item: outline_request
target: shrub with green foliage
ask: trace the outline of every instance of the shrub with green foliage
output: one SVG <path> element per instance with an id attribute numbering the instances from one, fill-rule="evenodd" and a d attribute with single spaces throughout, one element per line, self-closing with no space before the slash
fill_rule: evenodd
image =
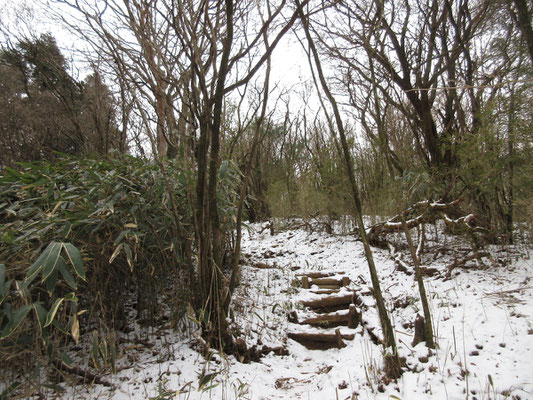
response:
<path id="1" fill-rule="evenodd" d="M 110 332 L 131 330 L 125 306 L 128 302 L 137 313 L 134 317 L 142 323 L 153 324 L 162 316 L 162 299 L 175 310 L 185 310 L 189 295 L 186 282 L 189 265 L 184 265 L 185 242 L 192 243 L 194 237 L 193 228 L 187 225 L 191 213 L 186 194 L 192 185 L 192 173 L 180 169 L 170 160 L 163 170 L 157 164 L 122 155 L 116 159 L 96 160 L 68 158 L 54 164 L 45 162 L 21 163 L 18 169 L 6 168 L 0 178 L 0 358 L 4 360 L 2 368 L 17 364 L 33 368 L 36 361 L 59 357 L 66 362 L 65 345 L 77 341 L 85 335 L 103 337 Z"/>

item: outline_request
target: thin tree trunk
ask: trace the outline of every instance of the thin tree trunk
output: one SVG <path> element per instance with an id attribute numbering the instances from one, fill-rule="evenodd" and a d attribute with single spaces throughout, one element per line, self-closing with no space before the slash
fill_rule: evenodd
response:
<path id="1" fill-rule="evenodd" d="M 220 163 L 220 134 L 222 119 L 222 111 L 225 83 L 228 71 L 229 58 L 233 40 L 233 0 L 225 0 L 226 24 L 226 36 L 223 43 L 223 49 L 214 96 L 207 106 L 206 115 L 206 136 L 210 136 L 209 171 L 202 171 L 202 175 L 207 178 L 207 182 L 199 180 L 202 185 L 198 190 L 203 204 L 198 204 L 202 209 L 199 220 L 202 226 L 203 234 L 200 240 L 200 252 L 199 256 L 201 273 L 203 270 L 202 283 L 204 308 L 208 315 L 207 336 L 218 339 L 218 344 L 222 347 L 230 344 L 227 332 L 227 326 L 223 302 L 224 298 L 222 279 L 223 275 L 222 271 L 225 248 L 224 233 L 221 226 L 218 212 L 217 191 L 218 176 Z M 203 147 L 205 163 L 202 168 L 207 167 L 207 146 Z"/>
<path id="2" fill-rule="evenodd" d="M 239 268 L 241 248 L 242 232 L 242 218 L 244 203 L 252 169 L 252 165 L 255 157 L 259 140 L 262 125 L 266 115 L 267 105 L 269 92 L 269 88 L 271 64 L 270 56 L 267 60 L 266 72 L 264 85 L 263 102 L 260 115 L 257 121 L 247 162 L 246 162 L 244 174 L 240 189 L 239 198 L 237 209 L 236 236 L 235 245 L 232 258 L 232 271 L 227 296 L 224 307 L 227 313 L 231 299 L 235 289 L 239 274 Z M 266 33 L 263 35 L 266 47 L 268 47 L 268 39 Z"/>
<path id="3" fill-rule="evenodd" d="M 422 275 L 419 259 L 410 234 L 404 215 L 401 213 L 401 221 L 402 225 L 412 257 L 415 270 L 415 276 L 417 281 L 424 314 L 424 319 L 425 323 L 424 328 L 425 334 L 426 346 L 430 348 L 435 348 L 434 338 L 432 326 L 432 320 Z M 422 239 L 422 231 L 420 234 Z"/>
<path id="4" fill-rule="evenodd" d="M 532 64 L 533 62 L 533 29 L 531 23 L 531 12 L 528 8 L 527 1 L 525 0 L 513 0 L 517 11 L 518 17 L 518 24 L 522 34 L 523 38 L 526 43 L 529 53 Z"/>
<path id="5" fill-rule="evenodd" d="M 514 134 L 515 112 L 515 91 L 513 86 L 510 95 L 510 101 L 508 115 L 508 158 L 507 168 L 509 176 L 508 186 L 509 184 L 508 194 L 505 199 L 505 227 L 506 233 L 508 237 L 508 244 L 513 244 L 513 217 L 514 195 L 513 191 L 514 171 Z"/>
<path id="6" fill-rule="evenodd" d="M 354 204 L 354 214 L 361 236 L 370 272 L 374 295 L 384 336 L 385 345 L 392 349 L 392 357 L 393 370 L 391 374 L 396 377 L 402 374 L 393 330 L 385 305 L 380 286 L 379 279 L 366 233 L 364 223 L 362 217 L 362 209 L 359 194 L 359 190 L 357 185 L 353 168 L 353 161 L 350 153 L 342 120 L 336 101 L 330 91 L 322 70 L 321 63 L 316 47 L 310 33 L 309 24 L 299 0 L 294 0 L 297 6 L 304 30 L 314 61 L 322 88 L 333 109 L 337 128 L 339 134 Z"/>

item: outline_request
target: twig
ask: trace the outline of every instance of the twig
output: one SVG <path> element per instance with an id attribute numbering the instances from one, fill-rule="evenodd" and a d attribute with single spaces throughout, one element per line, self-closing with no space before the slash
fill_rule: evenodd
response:
<path id="1" fill-rule="evenodd" d="M 116 386 L 98 376 L 88 371 L 75 366 L 69 366 L 65 364 L 59 360 L 53 360 L 52 363 L 57 369 L 61 371 L 66 372 L 72 375 L 76 375 L 77 377 L 81 378 L 84 383 L 94 383 L 109 387 L 114 389 Z"/>

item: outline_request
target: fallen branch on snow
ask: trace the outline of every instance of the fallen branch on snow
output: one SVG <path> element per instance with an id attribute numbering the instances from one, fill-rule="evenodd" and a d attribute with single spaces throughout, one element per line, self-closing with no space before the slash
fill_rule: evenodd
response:
<path id="1" fill-rule="evenodd" d="M 458 199 L 451 202 L 445 203 L 441 201 L 431 202 L 428 200 L 416 203 L 401 213 L 382 223 L 377 224 L 371 227 L 368 232 L 369 242 L 376 247 L 387 248 L 388 243 L 384 238 L 385 235 L 402 231 L 402 217 L 406 219 L 407 228 L 411 229 L 425 223 L 434 223 L 439 220 L 443 220 L 452 233 L 465 233 L 472 237 L 475 233 L 481 234 L 486 242 L 494 242 L 495 240 L 493 229 L 490 225 L 474 214 L 465 215 L 459 206 L 462 199 Z"/>

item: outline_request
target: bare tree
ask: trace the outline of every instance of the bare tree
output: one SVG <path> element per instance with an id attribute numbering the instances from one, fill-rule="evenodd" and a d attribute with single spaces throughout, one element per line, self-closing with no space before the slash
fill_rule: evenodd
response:
<path id="1" fill-rule="evenodd" d="M 391 348 L 392 353 L 387 359 L 388 375 L 393 378 L 399 377 L 402 372 L 392 325 L 388 316 L 380 285 L 379 280 L 372 253 L 366 233 L 364 223 L 362 217 L 362 209 L 359 192 L 353 168 L 353 161 L 349 149 L 343 122 L 337 102 L 330 90 L 324 75 L 320 58 L 310 31 L 308 18 L 305 13 L 302 5 L 299 0 L 295 0 L 304 31 L 317 72 L 321 86 L 333 110 L 335 123 L 341 144 L 352 194 L 354 216 L 362 239 L 371 277 L 373 288 L 373 294 L 376 301 L 379 316 L 384 336 L 385 345 Z"/>
<path id="2" fill-rule="evenodd" d="M 505 4 L 483 0 L 447 1 L 426 0 L 422 1 L 398 0 L 387 2 L 370 0 L 361 2 L 333 2 L 329 11 L 313 15 L 313 26 L 320 43 L 320 49 L 339 71 L 334 83 L 347 100 L 346 104 L 355 109 L 363 127 L 374 146 L 379 148 L 388 165 L 389 174 L 402 174 L 408 170 L 428 173 L 432 180 L 432 187 L 439 197 L 450 198 L 461 194 L 469 198 L 472 207 L 501 230 L 509 230 L 502 221 L 506 212 L 495 198 L 494 191 L 486 189 L 480 176 L 465 172 L 465 165 L 472 161 L 470 155 L 475 152 L 489 156 L 495 150 L 479 144 L 480 138 L 492 129 L 490 124 L 492 104 L 510 81 L 516 80 L 512 58 L 494 56 L 494 44 L 503 41 L 510 43 L 516 35 L 516 27 L 500 21 L 504 16 Z M 408 141 L 402 146 L 412 146 L 417 157 L 415 162 L 403 163 L 394 139 L 395 127 L 399 122 L 406 133 L 402 136 Z"/>
<path id="3" fill-rule="evenodd" d="M 357 74 L 359 80 L 346 79 L 344 83 L 351 94 L 359 89 L 351 84 L 364 80 L 371 89 L 369 100 L 375 104 L 376 111 L 384 107 L 375 102 L 382 96 L 387 103 L 401 111 L 411 122 L 418 152 L 430 168 L 444 169 L 454 164 L 455 156 L 452 144 L 454 136 L 477 131 L 480 123 L 478 115 L 484 90 L 475 88 L 489 84 L 494 77 L 487 73 L 479 74 L 479 63 L 473 60 L 475 50 L 471 44 L 485 22 L 490 9 L 488 2 L 459 2 L 429 0 L 415 3 L 408 0 L 385 3 L 372 1 L 355 4 L 344 2 L 336 3 L 336 14 L 324 16 L 323 28 L 329 36 L 337 39 L 336 43 L 323 41 L 330 55 L 338 59 L 346 77 Z M 335 20 L 342 19 L 348 23 L 336 25 Z"/>
<path id="4" fill-rule="evenodd" d="M 76 22 L 70 25 L 85 36 L 91 45 L 106 54 L 108 63 L 135 94 L 137 112 L 142 116 L 147 130 L 153 130 L 153 122 L 142 106 L 149 104 L 156 116 L 156 132 L 153 143 L 162 155 L 168 154 L 171 147 L 189 157 L 189 167 L 195 170 L 195 186 L 188 195 L 194 211 L 191 217 L 197 252 L 197 273 L 199 292 L 196 303 L 201 312 L 204 331 L 211 341 L 230 347 L 233 341 L 227 330 L 225 315 L 229 297 L 226 279 L 223 272 L 226 265 L 227 231 L 231 227 L 221 218 L 218 202 L 218 186 L 225 99 L 230 93 L 246 84 L 263 69 L 272 52 L 285 33 L 289 31 L 297 18 L 296 12 L 288 9 L 286 0 L 261 4 L 247 0 L 236 1 L 228 0 L 214 3 L 191 0 L 140 0 L 108 1 L 100 9 L 88 2 L 63 0 L 84 18 L 86 30 L 80 29 Z M 178 132 L 184 126 L 188 127 L 187 132 Z"/>

